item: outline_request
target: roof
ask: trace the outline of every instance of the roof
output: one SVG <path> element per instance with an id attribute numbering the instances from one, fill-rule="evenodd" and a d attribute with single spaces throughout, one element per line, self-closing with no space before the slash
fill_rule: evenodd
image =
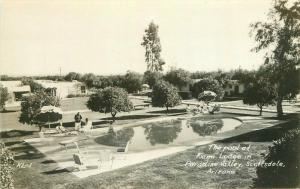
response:
<path id="1" fill-rule="evenodd" d="M 5 88 L 7 88 L 8 92 L 30 92 L 31 90 L 30 91 L 30 86 L 28 85 L 22 85 L 22 83 L 19 79 L 18 81 L 0 81 L 0 84 Z"/>
<path id="2" fill-rule="evenodd" d="M 75 80 L 71 82 L 61 81 L 44 80 L 43 80 L 36 80 L 34 81 L 40 84 L 45 88 L 51 88 L 66 87 L 72 87 L 76 85 L 85 85 L 81 82 L 79 82 Z"/>
<path id="3" fill-rule="evenodd" d="M 31 90 L 30 91 L 30 86 L 28 85 L 23 85 L 25 86 L 13 87 L 11 91 L 14 92 L 30 92 Z"/>

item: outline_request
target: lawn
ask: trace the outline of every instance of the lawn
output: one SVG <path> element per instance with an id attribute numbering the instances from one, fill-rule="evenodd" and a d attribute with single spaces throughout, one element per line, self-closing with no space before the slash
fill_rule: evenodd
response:
<path id="1" fill-rule="evenodd" d="M 41 153 L 26 143 L 22 143 L 23 139 L 37 137 L 37 132 L 29 131 L 11 131 L 9 132 L 2 132 L 1 137 L 1 141 L 5 142 L 11 151 L 18 155 L 14 158 L 18 161 L 30 166 L 25 168 L 17 168 L 14 176 L 16 188 L 26 188 L 30 189 L 41 188 L 47 189 L 48 188 L 107 188 L 249 188 L 253 183 L 253 181 L 256 177 L 256 167 L 249 167 L 235 168 L 229 169 L 235 174 L 217 174 L 208 172 L 209 167 L 191 167 L 185 166 L 188 160 L 195 161 L 199 161 L 196 157 L 197 153 L 219 156 L 221 151 L 209 149 L 209 145 L 199 146 L 189 150 L 153 160 L 140 164 L 101 174 L 88 177 L 83 179 L 79 179 L 66 170 L 55 171 L 57 164 L 46 157 Z M 261 154 L 268 154 L 268 147 L 272 145 L 272 141 L 278 139 L 284 131 L 299 127 L 298 121 L 294 121 L 283 124 L 263 130 L 254 131 L 250 133 L 231 138 L 214 143 L 223 146 L 235 146 L 233 145 L 251 146 L 248 152 L 239 152 L 240 155 L 252 155 L 251 160 L 256 161 L 264 160 Z M 132 117 L 122 117 L 117 121 L 120 124 L 124 122 L 132 121 Z M 242 159 L 238 162 L 245 164 L 246 160 Z M 229 152 L 224 152 L 223 155 L 229 155 Z"/>

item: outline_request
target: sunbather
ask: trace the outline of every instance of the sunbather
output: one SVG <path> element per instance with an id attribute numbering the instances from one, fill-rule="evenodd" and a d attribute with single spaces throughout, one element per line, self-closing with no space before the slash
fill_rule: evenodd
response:
<path id="1" fill-rule="evenodd" d="M 87 119 L 89 118 L 86 118 L 86 121 L 84 127 L 79 130 L 82 132 L 86 132 L 91 131 L 92 127 L 92 122 Z"/>
<path id="2" fill-rule="evenodd" d="M 66 128 L 65 130 L 65 127 L 64 127 L 62 122 L 60 122 L 60 125 L 56 127 L 56 130 L 60 133 L 64 133 L 68 132 Z"/>

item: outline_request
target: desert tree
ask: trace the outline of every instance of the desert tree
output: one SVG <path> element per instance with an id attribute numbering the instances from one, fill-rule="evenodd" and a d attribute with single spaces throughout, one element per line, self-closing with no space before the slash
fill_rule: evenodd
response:
<path id="1" fill-rule="evenodd" d="M 256 105 L 259 107 L 260 111 L 259 115 L 262 115 L 263 108 L 264 106 L 273 105 L 276 96 L 275 92 L 274 87 L 267 79 L 263 78 L 257 78 L 247 86 L 243 94 L 243 102 L 246 104 L 252 105 Z"/>
<path id="2" fill-rule="evenodd" d="M 264 22 L 256 22 L 251 25 L 251 33 L 258 45 L 252 51 L 258 52 L 263 50 L 266 52 L 264 62 L 269 65 L 269 72 L 272 82 L 275 87 L 277 107 L 277 114 L 280 118 L 283 114 L 282 102 L 284 98 L 294 98 L 299 90 L 299 80 L 298 76 L 299 74 L 296 70 L 296 65 L 300 63 L 300 5 L 299 1 L 292 2 L 287 0 L 274 0 L 273 5 L 268 14 L 268 21 Z"/>
<path id="3" fill-rule="evenodd" d="M 8 99 L 9 101 L 9 94 L 7 88 L 2 86 L 1 84 L 0 86 L 0 109 L 5 110 L 5 103 Z"/>
<path id="4" fill-rule="evenodd" d="M 160 27 L 153 22 L 151 22 L 148 27 L 145 31 L 145 33 L 143 37 L 143 41 L 141 45 L 145 47 L 145 60 L 147 64 L 147 70 L 150 71 L 154 72 L 155 71 L 162 71 L 163 69 L 163 67 L 162 67 L 165 63 L 160 54 L 161 52 L 161 46 L 160 39 L 158 35 L 158 28 Z"/>
<path id="5" fill-rule="evenodd" d="M 167 113 L 169 108 L 180 104 L 181 102 L 181 97 L 179 96 L 177 88 L 175 87 L 171 84 L 165 81 L 162 81 L 158 83 L 153 87 L 152 98 L 152 105 L 155 107 L 166 107 Z"/>
<path id="6" fill-rule="evenodd" d="M 147 71 L 144 73 L 143 80 L 143 82 L 149 85 L 152 90 L 153 86 L 161 80 L 162 80 L 163 74 L 159 72 L 155 72 Z"/>
<path id="7" fill-rule="evenodd" d="M 133 109 L 133 105 L 129 98 L 128 94 L 124 89 L 116 87 L 106 87 L 106 88 L 98 90 L 95 94 L 92 94 L 89 98 L 87 102 L 87 106 L 90 110 L 100 112 L 107 113 L 111 113 L 113 121 L 114 122 L 115 121 L 115 117 L 118 112 L 128 112 Z"/>
<path id="8" fill-rule="evenodd" d="M 122 84 L 123 88 L 125 88 L 128 93 L 133 93 L 141 90 L 142 86 L 142 75 L 138 73 L 131 71 L 127 71 L 123 78 L 123 82 Z"/>
<path id="9" fill-rule="evenodd" d="M 52 106 L 59 107 L 60 105 L 60 99 L 44 91 L 37 91 L 39 92 L 31 93 L 22 97 L 21 108 L 21 113 L 18 121 L 24 124 L 35 124 L 36 122 L 35 118 L 39 113 L 40 109 L 44 106 Z M 41 131 L 41 124 L 37 123 L 40 129 Z"/>
<path id="10" fill-rule="evenodd" d="M 175 86 L 177 86 L 180 91 L 182 87 L 189 85 L 191 81 L 190 77 L 190 73 L 188 71 L 181 69 L 170 69 L 172 70 L 168 71 L 164 77 L 164 79 Z"/>

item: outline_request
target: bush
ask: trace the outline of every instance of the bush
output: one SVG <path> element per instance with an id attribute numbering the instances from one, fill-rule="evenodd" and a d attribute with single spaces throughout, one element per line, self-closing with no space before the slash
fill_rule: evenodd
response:
<path id="1" fill-rule="evenodd" d="M 179 91 L 178 93 L 183 100 L 191 99 L 192 97 L 192 95 L 190 91 Z"/>
<path id="2" fill-rule="evenodd" d="M 67 98 L 83 97 L 88 96 L 85 94 L 69 94 L 68 93 Z"/>
<path id="3" fill-rule="evenodd" d="M 0 161 L 0 182 L 1 186 L 0 188 L 7 189 L 13 189 L 14 187 L 14 182 L 13 177 L 15 161 L 13 155 L 10 151 L 8 151 L 3 142 L 0 145 L 1 150 Z"/>
<path id="4" fill-rule="evenodd" d="M 200 93 L 198 97 L 198 98 L 199 101 L 203 101 L 208 104 L 210 102 L 214 100 L 215 100 L 216 96 L 217 95 L 213 92 L 211 91 L 204 91 Z"/>
<path id="5" fill-rule="evenodd" d="M 194 84 L 191 89 L 193 97 L 198 98 L 199 94 L 205 91 L 212 91 L 216 93 L 217 95 L 216 100 L 222 100 L 222 99 L 224 95 L 224 90 L 217 80 L 210 78 L 207 78 L 203 79 Z"/>
<path id="6" fill-rule="evenodd" d="M 300 186 L 300 155 L 299 151 L 300 143 L 300 132 L 299 128 L 291 130 L 286 133 L 279 139 L 273 142 L 273 146 L 269 148 L 269 154 L 265 158 L 265 163 L 271 162 L 275 162 L 279 161 L 283 163 L 284 167 L 276 166 L 270 167 L 272 166 L 264 167 L 262 166 L 257 168 L 257 174 L 258 178 L 254 180 L 254 187 L 257 188 L 295 188 Z"/>

